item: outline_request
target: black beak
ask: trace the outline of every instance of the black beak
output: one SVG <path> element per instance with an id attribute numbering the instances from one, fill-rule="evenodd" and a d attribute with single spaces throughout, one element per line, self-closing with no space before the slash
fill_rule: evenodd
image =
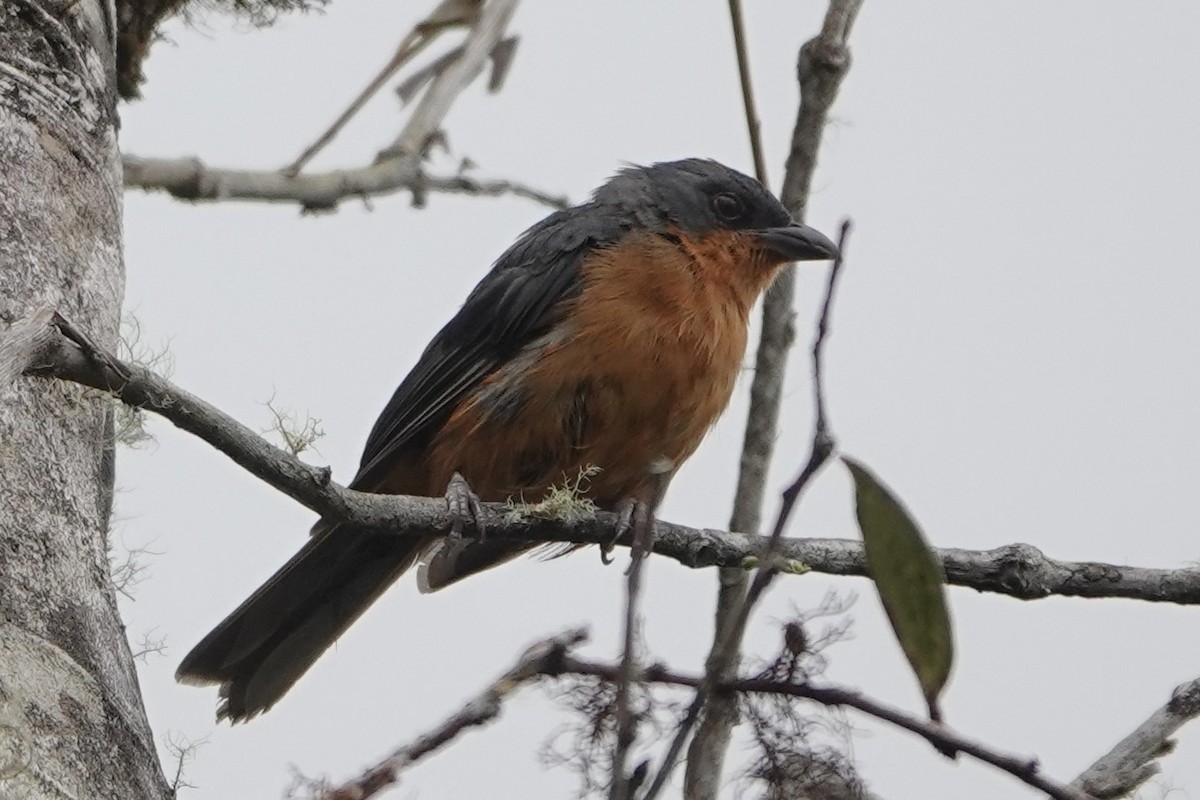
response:
<path id="1" fill-rule="evenodd" d="M 788 226 L 756 230 L 753 234 L 759 245 L 764 250 L 787 262 L 832 259 L 838 257 L 838 248 L 831 240 L 815 229 L 797 223 Z"/>

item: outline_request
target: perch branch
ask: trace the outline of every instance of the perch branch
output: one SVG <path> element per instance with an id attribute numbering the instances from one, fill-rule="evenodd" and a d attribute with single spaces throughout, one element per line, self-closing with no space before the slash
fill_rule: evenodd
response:
<path id="1" fill-rule="evenodd" d="M 333 482 L 328 469 L 310 466 L 272 444 L 225 413 L 148 370 L 125 364 L 97 347 L 54 311 L 43 310 L 0 330 L 0 392 L 21 374 L 66 380 L 109 392 L 126 404 L 150 410 L 221 451 L 253 475 L 307 507 L 329 518 L 406 535 L 428 535 L 429 530 L 449 531 L 451 522 L 444 500 L 370 494 L 348 490 Z M 1200 567 L 1163 569 L 1053 560 L 1031 545 L 1018 543 L 983 551 L 947 548 L 937 550 L 950 584 L 1030 600 L 1053 596 L 1132 599 L 1200 606 Z M 729 567 L 748 568 L 760 561 L 767 545 L 766 536 L 682 526 L 659 520 L 653 526 L 652 551 L 690 568 Z M 484 504 L 484 524 L 489 536 L 505 536 L 526 541 L 607 544 L 613 540 L 618 515 L 605 512 L 573 519 L 522 517 L 505 504 Z M 825 538 L 783 538 L 777 556 L 803 570 L 843 576 L 866 576 L 866 565 L 860 542 Z M 630 535 L 619 537 L 617 544 L 630 546 Z"/>

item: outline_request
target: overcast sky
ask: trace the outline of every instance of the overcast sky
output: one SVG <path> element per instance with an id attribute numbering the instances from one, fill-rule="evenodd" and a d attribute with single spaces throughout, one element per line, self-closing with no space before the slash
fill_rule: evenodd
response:
<path id="1" fill-rule="evenodd" d="M 1030 541 L 1054 557 L 1162 567 L 1185 567 L 1199 556 L 1200 268 L 1200 5 L 1187 2 L 867 2 L 852 35 L 854 62 L 823 144 L 808 221 L 831 234 L 844 215 L 857 222 L 828 352 L 830 416 L 842 448 L 872 466 L 906 501 L 936 545 L 975 548 Z M 594 656 L 617 653 L 624 559 L 605 569 L 592 550 L 550 563 L 522 560 L 434 596 L 418 596 L 411 579 L 400 581 L 270 713 L 241 727 L 214 726 L 215 690 L 175 685 L 172 675 L 183 653 L 300 547 L 313 516 L 190 436 L 155 421 L 156 445 L 121 455 L 118 540 L 157 551 L 125 612 L 130 633 L 167 636 L 168 653 L 139 667 L 151 722 L 158 733 L 210 739 L 187 772 L 194 798 L 276 798 L 290 781 L 290 769 L 340 780 L 437 722 L 497 675 L 528 642 L 579 622 L 592 626 Z M 345 204 L 335 216 L 301 217 L 295 207 L 242 204 L 195 206 L 132 191 L 127 197 L 127 304 L 151 342 L 170 341 L 176 382 L 258 429 L 270 422 L 265 400 L 318 417 L 327 434 L 312 460 L 349 479 L 370 425 L 397 383 L 497 255 L 547 210 L 524 200 L 435 196 L 419 211 L 403 196 Z M 522 44 L 502 94 L 467 91 L 448 118 L 449 170 L 468 155 L 482 177 L 513 177 L 578 200 L 622 165 L 700 155 L 751 170 L 724 2 L 526 2 L 511 24 Z M 943 705 L 947 721 L 986 743 L 1039 757 L 1051 777 L 1070 780 L 1165 701 L 1176 684 L 1200 675 L 1200 609 L 1111 600 L 1018 600 L 950 589 L 959 660 Z M 149 58 L 144 100 L 123 110 L 124 151 L 145 156 L 198 155 L 213 165 L 273 168 L 291 161 L 377 70 L 428 4 L 357 0 L 255 32 L 212 19 L 196 30 L 174 25 Z M 540 767 L 536 751 L 563 719 L 536 691 L 526 692 L 493 724 L 407 774 L 395 798 L 570 797 L 574 776 Z M 749 632 L 748 651 L 770 654 L 790 608 L 813 608 L 828 589 L 854 595 L 853 638 L 830 649 L 827 678 L 920 713 L 919 695 L 866 581 L 809 576 L 779 580 Z M 1012 778 L 966 759 L 949 763 L 919 741 L 855 716 L 854 756 L 873 789 L 888 800 L 1036 798 Z M 747 25 L 771 179 L 778 187 L 797 102 L 795 51 L 818 28 L 823 3 L 748 2 Z M 698 669 L 709 642 L 716 574 L 654 559 L 645 592 L 647 647 L 680 669 Z M 744 380 L 730 411 L 675 480 L 661 516 L 695 526 L 723 527 L 728 519 L 749 380 Z M 804 456 L 811 416 L 804 347 L 792 361 L 768 512 Z M 831 468 L 796 513 L 790 535 L 854 536 L 849 479 Z M 394 136 L 404 117 L 386 94 L 370 106 L 316 166 L 362 165 Z M 1200 797 L 1200 723 L 1186 730 L 1150 797 Z M 797 326 L 807 341 L 826 268 L 802 267 Z"/>

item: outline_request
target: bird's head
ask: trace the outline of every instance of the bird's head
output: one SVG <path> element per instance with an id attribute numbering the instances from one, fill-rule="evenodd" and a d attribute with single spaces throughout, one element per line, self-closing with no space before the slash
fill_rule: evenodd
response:
<path id="1" fill-rule="evenodd" d="M 712 160 L 686 159 L 624 169 L 598 189 L 593 199 L 597 205 L 617 208 L 637 226 L 656 233 L 679 234 L 701 240 L 716 234 L 729 233 L 741 234 L 752 249 L 755 261 L 771 268 L 792 261 L 835 259 L 838 252 L 836 245 L 817 230 L 794 221 L 784 206 L 755 179 Z"/>

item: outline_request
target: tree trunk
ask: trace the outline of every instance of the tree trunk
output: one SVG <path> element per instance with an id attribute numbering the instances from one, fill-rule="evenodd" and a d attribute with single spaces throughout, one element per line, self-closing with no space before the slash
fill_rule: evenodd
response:
<path id="1" fill-rule="evenodd" d="M 106 538 L 112 499 L 113 459 L 109 402 L 73 384 L 20 379 L 0 389 L 0 797 L 18 800 L 49 798 L 164 798 L 172 795 L 159 766 L 109 573 Z M 117 145 L 111 0 L 0 0 L 0 322 L 8 324 L 50 305 L 110 347 L 116 342 L 123 287 L 121 252 L 121 186 Z"/>

